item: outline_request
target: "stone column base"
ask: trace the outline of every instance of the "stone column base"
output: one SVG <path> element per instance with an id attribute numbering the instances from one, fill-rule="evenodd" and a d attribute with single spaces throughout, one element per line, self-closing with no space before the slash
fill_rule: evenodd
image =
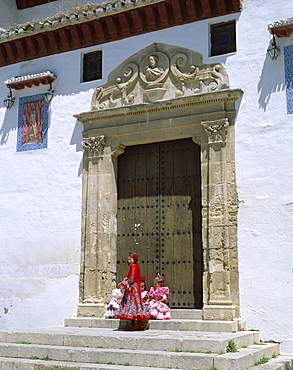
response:
<path id="1" fill-rule="evenodd" d="M 99 303 L 83 303 L 85 304 L 80 304 L 78 305 L 77 316 L 90 317 L 94 316 L 95 317 L 99 318 L 103 318 L 106 309 L 106 305 Z"/>
<path id="2" fill-rule="evenodd" d="M 205 305 L 203 308 L 202 314 L 203 320 L 214 320 L 233 321 L 235 318 L 235 306 L 229 305 Z"/>

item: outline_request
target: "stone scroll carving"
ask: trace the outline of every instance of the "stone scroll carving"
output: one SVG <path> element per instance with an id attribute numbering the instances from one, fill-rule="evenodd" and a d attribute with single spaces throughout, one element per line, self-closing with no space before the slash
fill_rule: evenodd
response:
<path id="1" fill-rule="evenodd" d="M 115 83 L 111 84 L 107 84 L 96 89 L 93 95 L 92 102 L 92 109 L 102 109 L 109 108 L 117 106 L 119 100 L 121 106 L 134 103 L 134 95 L 130 93 L 138 79 L 138 65 L 134 63 L 129 63 L 124 67 L 121 76 L 117 77 Z"/>
<path id="2" fill-rule="evenodd" d="M 92 99 L 92 110 L 100 110 L 118 107 L 152 102 L 179 97 L 191 96 L 192 95 L 212 92 L 229 88 L 229 83 L 228 76 L 224 68 L 221 64 L 203 64 L 201 54 L 187 49 L 164 44 L 156 43 L 140 51 L 132 56 L 110 73 L 107 83 L 97 88 L 94 93 Z"/>

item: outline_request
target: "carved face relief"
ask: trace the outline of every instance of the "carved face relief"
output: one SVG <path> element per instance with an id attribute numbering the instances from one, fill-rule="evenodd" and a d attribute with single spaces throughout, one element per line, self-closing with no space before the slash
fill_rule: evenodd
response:
<path id="1" fill-rule="evenodd" d="M 155 52 L 148 56 L 143 60 L 140 69 L 140 76 L 142 80 L 147 84 L 146 89 L 157 87 L 163 87 L 163 82 L 167 75 L 169 71 L 169 60 L 166 54 L 159 52 Z"/>

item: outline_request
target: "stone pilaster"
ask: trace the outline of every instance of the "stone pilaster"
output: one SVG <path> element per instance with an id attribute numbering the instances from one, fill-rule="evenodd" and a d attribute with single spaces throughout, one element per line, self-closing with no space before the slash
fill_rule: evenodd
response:
<path id="1" fill-rule="evenodd" d="M 203 318 L 209 320 L 233 320 L 235 317 L 235 309 L 231 297 L 231 287 L 230 274 L 231 270 L 230 239 L 231 241 L 228 208 L 228 188 L 227 184 L 229 183 L 227 168 L 227 148 L 226 136 L 229 125 L 228 118 L 212 121 L 206 121 L 201 123 L 204 128 L 207 135 L 207 141 L 203 148 L 206 153 L 207 159 L 203 173 L 203 212 L 205 223 L 203 227 L 204 269 L 204 297 Z"/>
<path id="2" fill-rule="evenodd" d="M 116 261 L 116 225 L 117 191 L 115 185 L 115 170 L 113 165 L 111 148 L 105 146 L 105 140 L 104 136 L 87 138 L 83 140 L 84 154 L 83 185 L 82 233 L 82 253 L 80 283 L 80 302 L 78 308 L 78 316 L 91 316 L 102 317 L 110 294 L 115 285 Z"/>

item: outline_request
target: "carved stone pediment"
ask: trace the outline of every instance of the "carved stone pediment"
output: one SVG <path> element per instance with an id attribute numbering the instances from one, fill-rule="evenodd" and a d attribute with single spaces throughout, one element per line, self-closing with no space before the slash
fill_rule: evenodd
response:
<path id="1" fill-rule="evenodd" d="M 222 90 L 229 88 L 229 83 L 228 76 L 224 68 L 221 64 L 202 64 L 202 55 L 194 51 L 179 47 L 159 43 L 155 43 L 133 55 L 125 61 L 109 74 L 107 83 L 97 88 L 94 93 L 92 99 L 92 110 L 103 109 L 116 108 L 129 105 L 133 105 L 171 99 L 182 96 L 182 97 Z"/>

